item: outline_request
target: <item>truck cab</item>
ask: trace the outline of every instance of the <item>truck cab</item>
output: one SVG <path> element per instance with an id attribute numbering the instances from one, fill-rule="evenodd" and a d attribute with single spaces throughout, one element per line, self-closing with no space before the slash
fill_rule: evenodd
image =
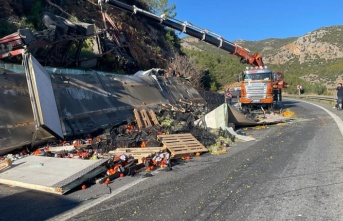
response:
<path id="1" fill-rule="evenodd" d="M 273 72 L 266 67 L 247 67 L 242 73 L 240 79 L 241 93 L 240 102 L 242 109 L 247 109 L 258 108 L 263 107 L 267 109 L 271 109 L 273 104 Z"/>

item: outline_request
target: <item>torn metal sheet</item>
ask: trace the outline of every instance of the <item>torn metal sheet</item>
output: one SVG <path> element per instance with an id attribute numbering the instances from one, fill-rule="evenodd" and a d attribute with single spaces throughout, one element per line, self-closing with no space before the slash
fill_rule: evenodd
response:
<path id="1" fill-rule="evenodd" d="M 228 122 L 231 123 L 232 123 L 237 126 L 254 126 L 258 124 L 258 123 L 248 118 L 243 114 L 237 110 L 234 106 L 230 105 L 228 105 Z"/>
<path id="2" fill-rule="evenodd" d="M 280 115 L 272 114 L 265 114 L 264 118 L 259 120 L 258 122 L 246 117 L 246 116 L 237 110 L 234 106 L 224 103 L 194 122 L 196 126 L 197 125 L 206 128 L 220 128 L 225 129 L 229 122 L 237 126 L 252 126 L 270 124 L 275 124 L 283 121 L 288 118 L 286 118 Z"/>
<path id="3" fill-rule="evenodd" d="M 164 105 L 181 105 L 180 99 L 195 106 L 203 106 L 207 104 L 197 91 L 189 86 L 186 80 L 180 78 L 172 80 L 162 76 L 133 76 L 110 73 L 69 69 L 45 68 L 51 81 L 53 96 L 50 94 L 40 106 L 42 107 L 50 102 L 55 103 L 57 108 L 57 113 L 51 109 L 45 109 L 46 116 L 50 116 L 54 118 L 58 115 L 62 130 L 62 134 L 57 130 L 58 126 L 55 120 L 49 130 L 42 130 L 36 131 L 36 124 L 30 101 L 29 92 L 25 75 L 25 68 L 21 65 L 0 63 L 0 75 L 3 79 L 0 84 L 0 97 L 3 102 L 0 114 L 0 128 L 3 132 L 0 136 L 0 150 L 8 151 L 30 143 L 34 140 L 39 141 L 51 136 L 51 133 L 68 137 L 80 136 L 103 130 L 111 126 L 121 124 L 130 119 L 134 119 L 133 109 L 158 108 Z M 38 72 L 43 73 L 41 68 L 32 68 L 34 73 Z M 39 63 L 33 65 L 30 58 L 29 67 L 38 66 Z M 47 125 L 44 117 L 40 124 Z M 41 88 L 37 84 L 35 88 Z"/>
<path id="4" fill-rule="evenodd" d="M 230 134 L 243 141 L 252 141 L 256 140 L 255 138 L 248 136 L 240 135 L 235 132 L 232 127 L 226 127 L 226 129 Z"/>
<path id="5" fill-rule="evenodd" d="M 23 60 L 26 64 L 26 79 L 28 84 L 28 88 L 30 93 L 31 103 L 36 124 L 37 127 L 42 127 L 55 136 L 63 140 L 63 135 L 57 107 L 51 82 L 49 74 L 45 70 L 34 57 L 29 54 L 23 54 Z"/>
<path id="6" fill-rule="evenodd" d="M 233 105 L 228 105 L 228 123 L 232 123 L 236 126 L 249 126 L 266 125 L 270 125 L 288 121 L 290 119 L 280 114 L 270 113 L 266 114 L 268 113 L 257 115 L 261 118 L 257 118 L 256 121 L 253 120 L 247 117 L 236 109 Z"/>
<path id="7" fill-rule="evenodd" d="M 220 129 L 219 128 L 225 129 L 228 124 L 228 106 L 227 108 L 228 105 L 224 103 L 215 109 L 203 116 L 199 119 L 195 121 L 195 125 L 197 125 L 206 128 Z"/>
<path id="8" fill-rule="evenodd" d="M 163 78 L 165 79 L 164 84 L 166 87 L 166 89 L 176 102 L 183 102 L 181 101 L 188 102 L 186 101 L 191 102 L 200 103 L 198 102 L 204 99 L 200 96 L 199 97 L 199 92 L 197 91 L 193 88 L 188 85 L 184 84 L 181 82 L 182 78 L 172 77 L 170 78 Z"/>
<path id="9" fill-rule="evenodd" d="M 23 146 L 31 143 L 32 141 L 35 130 L 35 123 L 33 115 L 27 83 L 23 66 L 3 63 L 0 62 L 0 98 L 1 102 L 0 111 L 0 155 L 4 154 Z M 52 137 L 51 134 L 43 130 L 39 130 L 36 134 L 36 142 L 40 142 L 42 137 Z"/>
<path id="10" fill-rule="evenodd" d="M 100 128 L 118 124 L 134 118 L 133 113 L 134 108 L 140 109 L 149 107 L 153 108 L 165 104 L 169 104 L 176 105 L 178 102 L 172 99 L 162 90 L 156 80 L 151 76 L 140 76 L 142 77 L 114 74 L 91 71 L 75 75 L 69 74 L 67 69 L 64 69 L 65 74 L 55 74 L 52 72 L 52 80 L 56 101 L 58 105 L 60 117 L 66 136 L 73 136 L 92 132 Z M 195 94 L 187 98 L 195 101 L 192 101 L 204 105 L 204 101 L 199 94 Z M 180 81 L 175 85 L 169 87 L 177 88 L 182 87 L 184 83 Z M 157 77 L 158 81 L 164 82 L 168 80 L 164 77 Z M 166 84 L 162 83 L 167 89 Z"/>

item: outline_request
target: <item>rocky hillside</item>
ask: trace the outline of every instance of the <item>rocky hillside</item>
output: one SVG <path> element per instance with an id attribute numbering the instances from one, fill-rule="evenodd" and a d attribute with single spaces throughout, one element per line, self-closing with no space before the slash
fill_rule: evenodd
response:
<path id="1" fill-rule="evenodd" d="M 104 29 L 104 24 L 102 18 L 101 10 L 97 0 L 71 0 L 67 1 L 61 0 L 30 0 L 22 1 L 16 0 L 12 1 L 8 0 L 0 0 L 0 34 L 0 38 L 14 32 L 20 28 L 25 28 L 29 27 L 33 30 L 42 30 L 47 28 L 41 22 L 43 12 L 48 12 L 55 15 L 60 16 L 73 22 L 85 22 L 95 24 L 97 30 Z M 157 67 L 166 68 L 170 58 L 173 57 L 175 52 L 178 52 L 180 46 L 174 33 L 167 30 L 164 27 L 157 23 L 150 22 L 141 17 L 132 15 L 119 9 L 107 5 L 103 8 L 114 22 L 117 29 L 125 33 L 128 41 L 130 53 L 134 59 L 136 71 L 142 69 L 147 69 Z M 109 64 L 102 63 L 104 67 L 108 65 L 108 69 L 113 70 L 117 68 L 124 68 L 118 64 L 110 64 L 117 61 L 115 58 L 109 58 Z M 127 4 L 134 5 L 145 10 L 146 6 L 141 1 L 131 0 L 126 0 Z"/>
<path id="2" fill-rule="evenodd" d="M 277 64 L 282 64 L 293 61 L 300 63 L 298 64 L 317 62 L 315 61 L 321 60 L 325 61 L 343 58 L 343 26 L 332 26 L 334 27 L 323 28 L 316 30 L 298 38 L 294 39 L 290 42 L 279 47 L 274 49 L 270 48 L 264 48 L 261 52 L 266 54 L 265 59 L 266 63 Z"/>
<path id="3" fill-rule="evenodd" d="M 248 49 L 254 53 L 258 53 L 262 54 L 265 64 L 291 75 L 297 76 L 312 83 L 316 82 L 326 85 L 329 89 L 335 87 L 337 82 L 342 81 L 343 75 L 343 26 L 332 26 L 318 29 L 299 37 L 293 37 L 282 39 L 268 39 L 260 41 L 250 41 L 238 40 L 233 42 Z M 184 48 L 196 50 L 209 50 L 206 43 L 195 40 L 190 37 L 184 37 L 182 45 Z M 211 51 L 220 54 L 227 53 L 225 51 L 212 47 Z"/>

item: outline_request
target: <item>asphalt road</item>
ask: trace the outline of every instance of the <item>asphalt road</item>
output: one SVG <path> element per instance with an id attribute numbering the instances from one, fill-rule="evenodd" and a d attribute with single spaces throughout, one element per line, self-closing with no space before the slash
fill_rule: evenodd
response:
<path id="1" fill-rule="evenodd" d="M 287 124 L 270 126 L 265 129 L 250 129 L 245 132 L 255 137 L 257 141 L 245 142 L 237 142 L 229 148 L 229 154 L 215 155 L 206 154 L 187 161 L 183 161 L 173 167 L 173 171 L 155 171 L 151 177 L 144 177 L 145 173 L 141 173 L 135 176 L 116 180 L 110 185 L 111 191 L 107 186 L 98 184 L 91 186 L 85 190 L 77 190 L 64 196 L 57 196 L 14 187 L 0 186 L 0 220 L 131 220 L 246 220 L 343 220 L 343 140 L 342 135 L 343 129 L 343 111 L 338 111 L 327 105 L 320 105 L 326 107 L 328 112 L 316 106 L 306 103 L 288 100 L 284 102 L 285 107 L 295 112 L 295 120 Z"/>

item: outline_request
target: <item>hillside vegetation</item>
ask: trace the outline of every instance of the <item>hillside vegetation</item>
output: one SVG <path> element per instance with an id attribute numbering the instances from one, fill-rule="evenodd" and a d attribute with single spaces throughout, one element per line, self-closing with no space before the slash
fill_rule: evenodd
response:
<path id="1" fill-rule="evenodd" d="M 296 85 L 302 85 L 305 93 L 324 94 L 333 92 L 338 82 L 342 82 L 343 70 L 343 26 L 333 26 L 319 29 L 300 37 L 294 37 L 283 39 L 268 39 L 260 41 L 248 41 L 240 40 L 233 42 L 248 49 L 253 53 L 258 53 L 262 54 L 264 62 L 272 70 L 284 72 L 286 80 L 289 84 L 290 88 L 284 91 L 291 93 L 296 93 Z M 203 42 L 195 40 L 190 37 L 185 37 L 182 44 L 186 51 L 193 50 L 207 54 L 207 52 L 225 56 L 226 52 Z M 219 82 L 230 82 L 233 78 L 232 73 L 228 72 L 228 76 L 224 76 L 219 72 L 213 69 L 213 73 Z M 232 55 L 230 59 L 236 59 Z M 229 61 L 228 66 L 233 65 Z"/>

